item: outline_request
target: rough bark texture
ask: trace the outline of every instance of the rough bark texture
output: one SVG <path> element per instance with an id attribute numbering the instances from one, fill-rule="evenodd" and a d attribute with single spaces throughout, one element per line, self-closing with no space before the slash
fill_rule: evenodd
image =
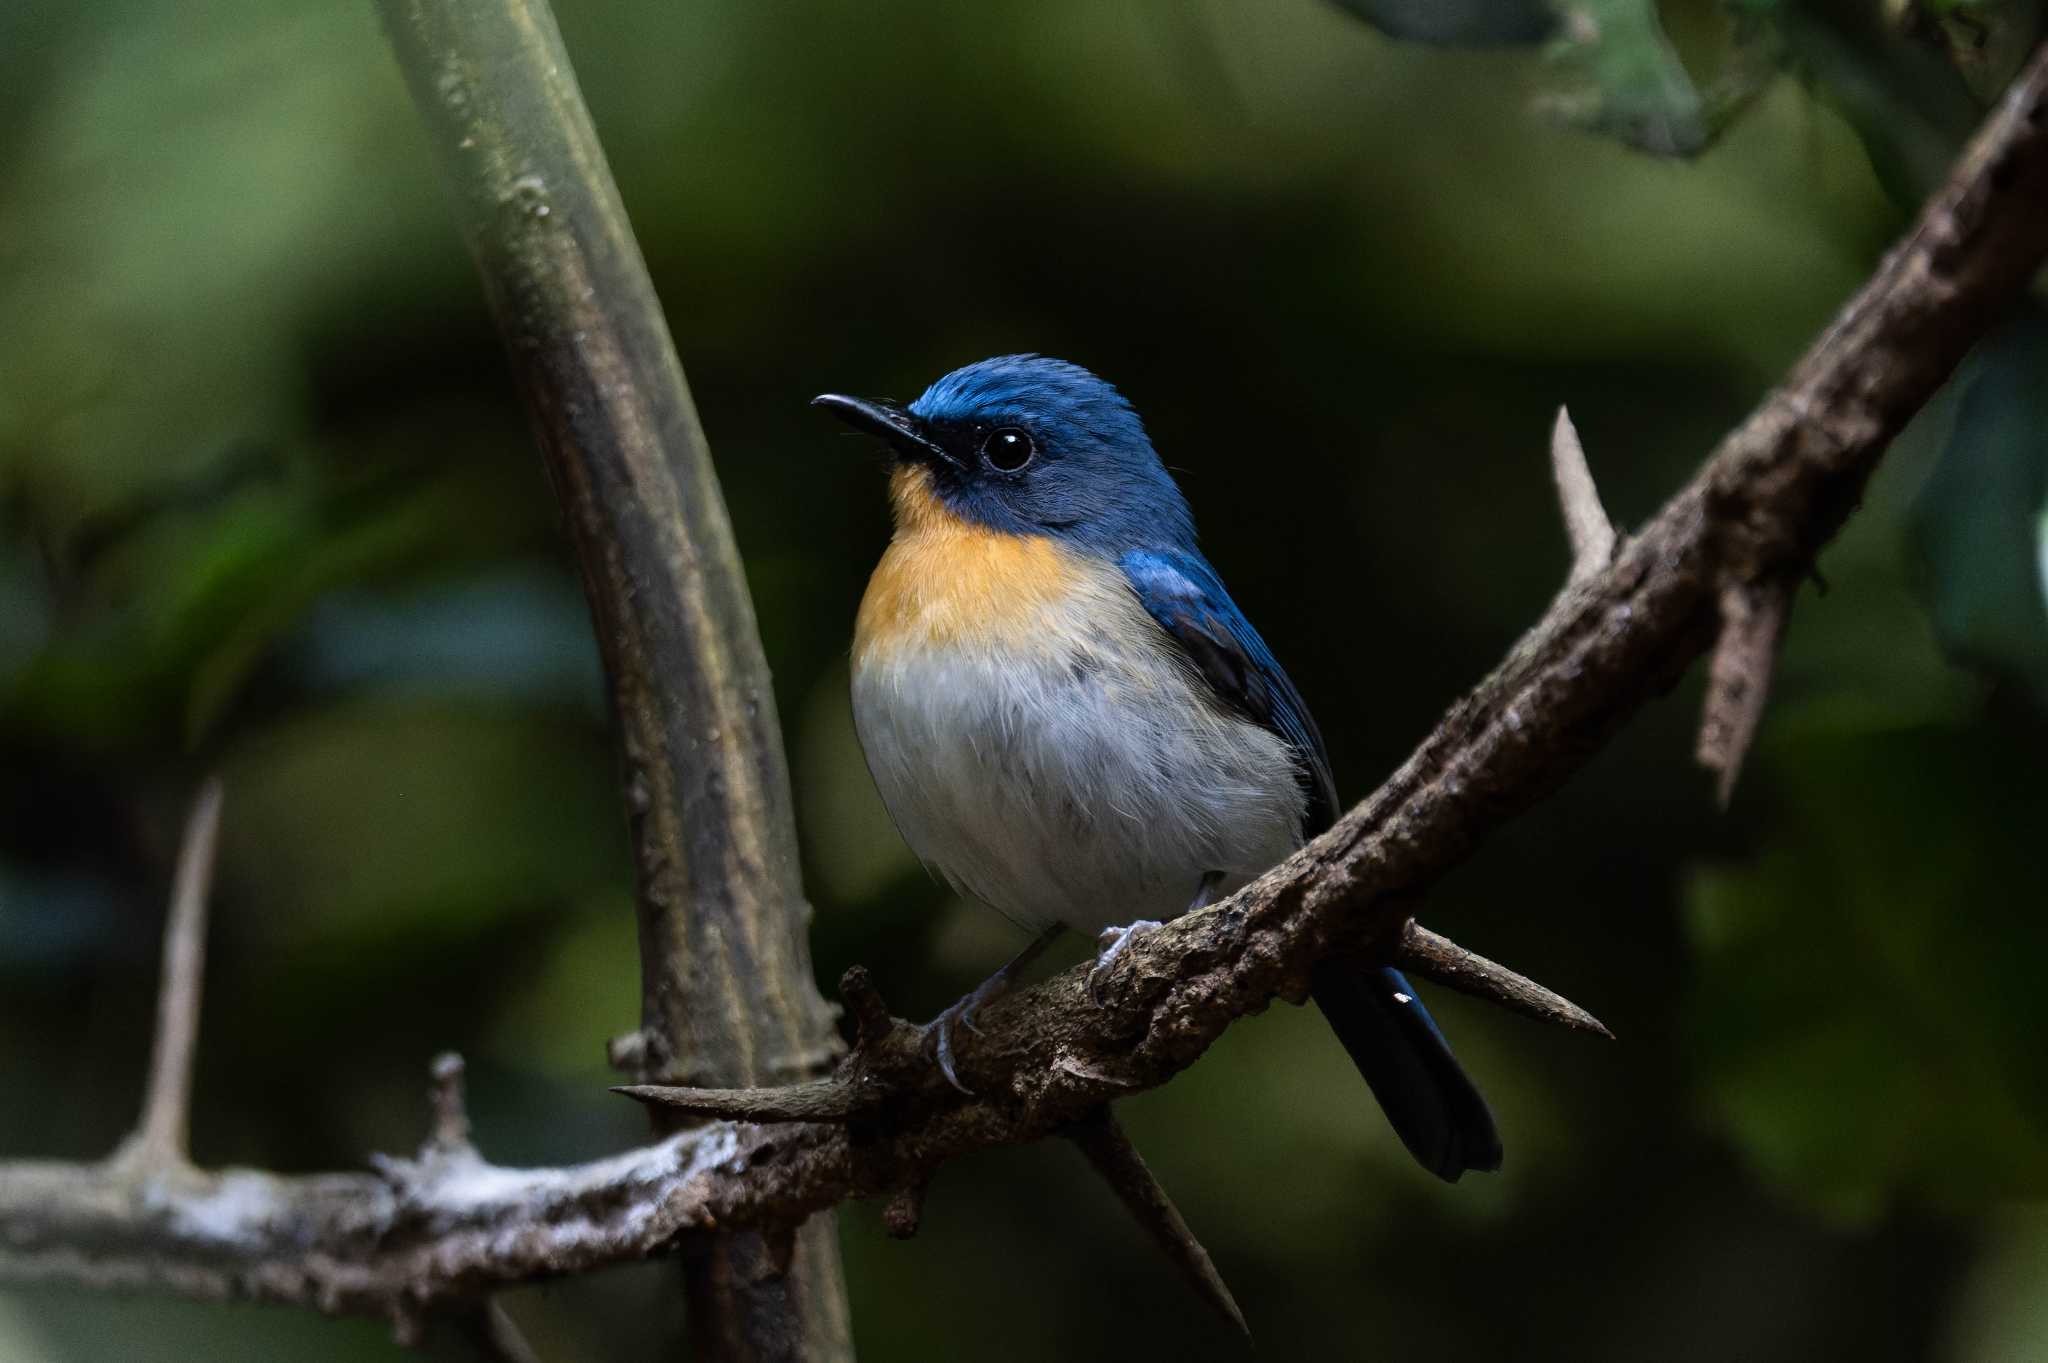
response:
<path id="1" fill-rule="evenodd" d="M 620 738 L 638 889 L 644 1016 L 634 1044 L 623 1048 L 641 1078 L 707 1085 L 783 1084 L 821 1071 L 833 1056 L 830 1018 L 813 982 L 787 773 L 774 700 L 734 540 L 701 429 L 670 336 L 545 0 L 379 0 L 396 53 L 462 204 L 464 223 L 566 517 L 603 654 Z M 832 1220 L 825 1217 L 790 1244 L 727 1235 L 691 1237 L 684 1246 L 698 1356 L 721 1359 L 831 1359 L 851 1356 Z"/>
<path id="2" fill-rule="evenodd" d="M 674 1094 L 682 1109 L 760 1118 L 766 1125 L 728 1119 L 609 1160 L 561 1170 L 499 1170 L 447 1139 L 379 1174 L 305 1177 L 51 1164 L 0 1165 L 0 1277 L 261 1297 L 380 1314 L 414 1311 L 489 1287 L 665 1251 L 697 1228 L 785 1230 L 850 1196 L 890 1196 L 892 1225 L 914 1229 L 919 1191 L 950 1157 L 1071 1129 L 1113 1099 L 1167 1081 L 1237 1019 L 1280 999 L 1304 1000 L 1313 962 L 1334 951 L 1396 951 L 1416 894 L 1468 855 L 1489 830 L 1548 792 L 1718 637 L 1725 593 L 1799 580 L 1854 503 L 1885 446 L 2048 255 L 2048 54 L 2035 58 L 1919 222 L 1786 381 L 1605 569 L 1568 588 L 1498 669 L 1457 705 L 1381 789 L 1290 860 L 1228 900 L 1144 936 L 1130 947 L 1096 1008 L 1077 970 L 992 1005 L 958 1054 L 967 1097 L 935 1072 L 916 1030 L 893 1019 L 858 968 L 841 985 L 860 1043 L 824 1085 Z M 775 1235 L 735 1242 L 780 1249 Z"/>

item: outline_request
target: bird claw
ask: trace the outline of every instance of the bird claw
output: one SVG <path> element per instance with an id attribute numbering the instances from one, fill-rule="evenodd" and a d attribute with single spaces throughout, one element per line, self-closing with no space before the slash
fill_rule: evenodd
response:
<path id="1" fill-rule="evenodd" d="M 1061 930 L 1057 924 L 1042 933 L 1006 964 L 920 1029 L 927 1045 L 933 1049 L 938 1066 L 947 1081 L 962 1094 L 972 1096 L 972 1091 L 960 1081 L 954 1065 L 953 1035 L 956 1025 L 980 1037 L 982 1031 L 973 1021 L 978 1010 L 1006 992 L 1013 977 L 1037 958 Z"/>
<path id="2" fill-rule="evenodd" d="M 1144 932 L 1161 927 L 1160 921 L 1140 919 L 1122 927 L 1110 927 L 1103 930 L 1098 939 L 1100 950 L 1096 961 L 1087 978 L 1087 987 L 1090 999 L 1098 1008 L 1103 1006 L 1102 985 L 1118 958 L 1133 939 Z"/>
<path id="3" fill-rule="evenodd" d="M 972 1092 L 958 1077 L 954 1060 L 953 1033 L 956 1026 L 964 1025 L 978 1034 L 968 1017 L 980 1001 L 970 994 L 944 1010 L 922 1027 L 926 1046 L 934 1055 L 938 1067 L 949 1084 L 964 1095 L 972 1096 Z"/>
<path id="4" fill-rule="evenodd" d="M 928 1046 L 933 1049 L 938 1067 L 948 1082 L 963 1095 L 973 1096 L 973 1092 L 958 1077 L 955 1065 L 953 1041 L 955 1027 L 962 1027 L 979 1037 L 983 1031 L 972 1021 L 978 1010 L 1008 990 L 1008 976 L 1003 972 L 998 972 L 941 1012 L 922 1028 Z"/>

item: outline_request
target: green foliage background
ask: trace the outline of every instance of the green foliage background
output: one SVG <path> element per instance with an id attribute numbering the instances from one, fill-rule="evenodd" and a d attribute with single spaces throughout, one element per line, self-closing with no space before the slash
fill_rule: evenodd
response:
<path id="1" fill-rule="evenodd" d="M 863 960 L 901 1011 L 934 1012 L 1015 947 L 995 916 L 951 903 L 900 847 L 868 784 L 846 715 L 845 652 L 855 601 L 887 531 L 876 459 L 804 407 L 822 389 L 907 397 L 956 363 L 1021 348 L 1073 357 L 1123 385 L 1190 492 L 1211 553 L 1315 706 L 1348 798 L 1366 792 L 1546 603 L 1565 565 L 1543 450 L 1551 411 L 1569 402 L 1616 517 L 1641 521 L 1780 372 L 1869 268 L 1994 82 L 1934 44 L 1877 45 L 1837 7 L 1588 7 L 1625 49 L 1587 49 L 1583 23 L 1526 50 L 1402 45 L 1322 3 L 563 3 L 559 15 L 676 332 L 733 507 L 791 741 L 823 978 Z M 0 15 L 0 1154 L 92 1157 L 131 1121 L 145 1056 L 166 868 L 181 808 L 204 769 L 224 770 L 229 799 L 194 1137 L 201 1160 L 322 1169 L 417 1143 L 427 1057 L 464 1051 L 481 1144 L 503 1162 L 587 1158 L 643 1136 L 641 1113 L 604 1093 L 603 1045 L 638 1009 L 629 874 L 596 660 L 546 488 L 428 155 L 368 7 L 295 0 L 18 0 Z M 1285 1007 L 1242 1025 L 1178 1083 L 1125 1105 L 1131 1129 L 1216 1255 L 1271 1357 L 2001 1360 L 2048 1356 L 2048 959 L 2038 325 L 2021 317 L 1899 447 L 1796 616 L 1778 702 L 1730 817 L 1689 764 L 1692 682 L 1430 898 L 1427 920 L 1587 1003 L 1621 1038 L 1601 1045 L 1431 995 L 1502 1119 L 1507 1168 L 1447 1189 L 1412 1167 L 1317 1019 Z M 841 1223 L 861 1349 L 872 1360 L 1234 1356 L 1071 1151 L 1052 1145 L 972 1159 L 941 1175 L 918 1240 L 890 1243 L 866 1205 Z M 382 1330 L 284 1312 L 40 1292 L 0 1293 L 0 1360 L 394 1357 Z M 511 1306 L 550 1361 L 657 1358 L 678 1323 L 673 1274 L 658 1264 L 518 1293 Z M 1504 36 L 1542 38 L 1542 6 L 1519 4 Z"/>

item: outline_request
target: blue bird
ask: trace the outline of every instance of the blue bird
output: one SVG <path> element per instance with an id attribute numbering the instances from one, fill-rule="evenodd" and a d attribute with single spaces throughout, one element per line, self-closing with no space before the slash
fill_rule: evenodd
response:
<path id="1" fill-rule="evenodd" d="M 1198 548 L 1192 513 L 1130 404 L 1108 383 L 1072 364 L 1032 354 L 986 359 L 943 376 L 906 408 L 827 393 L 813 402 L 889 445 L 894 533 L 860 605 L 852 654 L 853 718 L 870 770 L 894 822 L 914 852 L 953 886 L 1039 936 L 1029 948 L 930 1024 L 939 1064 L 954 1085 L 953 1035 L 1064 927 L 1099 936 L 1103 947 L 1089 982 L 1092 993 L 1132 935 L 1239 888 L 1330 824 L 1339 810 L 1324 744 L 1300 695 Z M 1315 970 L 1312 994 L 1404 1142 L 1424 1168 L 1445 1179 L 1499 1167 L 1502 1149 L 1490 1112 L 1407 981 L 1396 970 L 1331 959 Z"/>

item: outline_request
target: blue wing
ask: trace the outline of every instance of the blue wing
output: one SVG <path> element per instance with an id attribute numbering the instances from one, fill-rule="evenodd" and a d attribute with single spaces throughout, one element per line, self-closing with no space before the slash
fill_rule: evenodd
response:
<path id="1" fill-rule="evenodd" d="M 1497 1170 L 1502 1160 L 1501 1142 L 1485 1101 L 1458 1064 L 1440 1030 L 1399 971 L 1334 957 L 1315 966 L 1312 993 L 1401 1138 L 1421 1164 L 1440 1177 L 1454 1182 L 1465 1170 Z M 1333 822 L 1338 808 L 1324 744 L 1302 699 L 1259 635 L 1232 601 L 1213 568 L 1198 553 L 1142 550 L 1126 553 L 1119 563 L 1138 598 L 1225 704 L 1280 736 L 1301 757 L 1309 800 L 1303 835 L 1311 838 Z"/>
<path id="2" fill-rule="evenodd" d="M 1223 703 L 1282 738 L 1298 755 L 1305 771 L 1308 805 L 1303 835 L 1310 838 L 1329 826 L 1337 814 L 1335 787 L 1324 743 L 1303 700 L 1258 633 L 1233 602 L 1215 571 L 1199 553 L 1136 549 L 1123 555 L 1119 563 L 1139 601 L 1176 643 Z"/>

